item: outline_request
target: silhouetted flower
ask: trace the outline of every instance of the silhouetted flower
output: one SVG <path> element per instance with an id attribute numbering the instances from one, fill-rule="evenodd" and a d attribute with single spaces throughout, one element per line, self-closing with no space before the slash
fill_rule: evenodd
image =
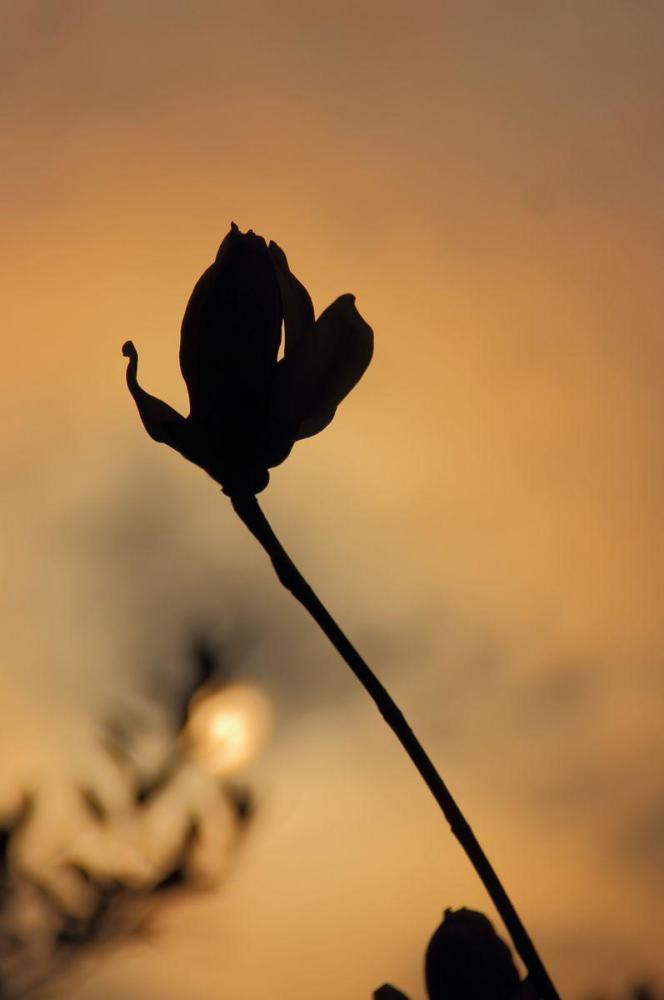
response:
<path id="1" fill-rule="evenodd" d="M 538 995 L 529 978 L 521 982 L 509 948 L 496 933 L 491 923 L 484 914 L 465 908 L 454 910 L 447 908 L 443 920 L 430 939 L 425 956 L 425 975 L 428 1000 L 538 1000 Z M 374 1000 L 410 1000 L 406 995 L 390 984 L 385 984 L 373 993 Z"/>
<path id="2" fill-rule="evenodd" d="M 456 911 L 447 908 L 443 921 L 430 940 L 425 959 L 425 974 L 428 994 L 431 1000 L 499 1000 L 511 1000 L 520 988 L 520 980 L 509 949 L 496 933 L 489 919 L 479 912 L 463 908 Z"/>
<path id="3" fill-rule="evenodd" d="M 123 354 L 128 357 L 127 382 L 145 428 L 153 439 L 167 444 L 204 469 L 230 495 L 259 492 L 269 483 L 268 469 L 284 461 L 296 440 L 319 433 L 331 420 L 339 403 L 355 385 L 372 359 L 373 333 L 356 310 L 352 294 L 341 295 L 315 320 L 310 294 L 290 271 L 284 252 L 273 241 L 267 246 L 263 238 L 249 231 L 244 235 L 233 223 L 214 261 L 197 282 L 186 309 L 181 329 L 180 366 L 188 391 L 191 413 L 185 418 L 167 404 L 144 391 L 137 382 L 138 355 L 131 340 L 124 345 Z M 278 360 L 282 319 L 286 333 L 283 359 Z"/>

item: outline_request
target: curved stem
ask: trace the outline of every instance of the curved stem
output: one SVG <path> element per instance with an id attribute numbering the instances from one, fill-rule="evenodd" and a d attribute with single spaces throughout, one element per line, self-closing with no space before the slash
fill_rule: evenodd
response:
<path id="1" fill-rule="evenodd" d="M 532 982 L 542 1000 L 561 1000 L 532 942 L 508 895 L 461 810 L 397 705 L 382 684 L 339 627 L 287 554 L 272 529 L 255 496 L 251 495 L 231 496 L 232 507 L 269 556 L 280 582 L 308 611 L 368 693 L 386 722 L 398 739 L 441 809 L 453 833 L 461 845 L 483 883 L 512 938 L 515 947 L 528 971 Z"/>

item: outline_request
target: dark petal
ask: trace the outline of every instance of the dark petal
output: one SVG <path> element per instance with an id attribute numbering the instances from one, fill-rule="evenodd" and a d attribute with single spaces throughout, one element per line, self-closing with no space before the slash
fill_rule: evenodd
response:
<path id="1" fill-rule="evenodd" d="M 186 454 L 187 423 L 184 417 L 168 404 L 146 392 L 139 384 L 137 380 L 138 355 L 133 343 L 129 341 L 123 345 L 122 354 L 129 359 L 126 372 L 126 379 L 129 390 L 136 404 L 142 422 L 147 432 L 155 441 L 167 444 L 182 454 Z"/>
<path id="2" fill-rule="evenodd" d="M 236 237 L 240 235 L 239 228 L 235 222 L 231 222 L 231 227 L 228 233 L 224 238 L 219 248 L 215 259 L 218 262 L 222 262 L 229 253 L 236 238 Z"/>
<path id="3" fill-rule="evenodd" d="M 197 282 L 186 309 L 182 325 L 180 352 L 180 365 L 189 393 L 192 418 L 209 418 L 215 414 L 238 414 L 256 405 L 271 379 L 279 348 L 282 316 L 281 302 L 275 270 L 264 240 L 258 236 L 232 229 L 222 243 L 217 258 Z"/>
<path id="4" fill-rule="evenodd" d="M 428 995 L 433 996 L 442 996 L 514 998 L 520 984 L 520 979 L 509 948 L 496 933 L 489 919 L 482 913 L 463 908 L 455 911 L 447 908 L 442 923 L 434 933 L 427 948 L 425 959 L 425 973 Z"/>
<path id="5" fill-rule="evenodd" d="M 373 331 L 363 319 L 355 307 L 354 295 L 346 294 L 337 299 L 320 315 L 310 336 L 303 337 L 289 355 L 279 362 L 273 389 L 271 415 L 271 449 L 269 465 L 277 464 L 285 458 L 296 440 L 318 433 L 331 421 L 338 405 L 358 382 L 370 362 L 373 351 Z"/>
<path id="6" fill-rule="evenodd" d="M 302 283 L 291 273 L 285 253 L 277 244 L 271 241 L 269 245 L 269 251 L 275 267 L 282 303 L 284 319 L 285 341 L 284 355 L 288 355 L 302 337 L 312 330 L 315 320 L 314 308 L 310 295 Z"/>

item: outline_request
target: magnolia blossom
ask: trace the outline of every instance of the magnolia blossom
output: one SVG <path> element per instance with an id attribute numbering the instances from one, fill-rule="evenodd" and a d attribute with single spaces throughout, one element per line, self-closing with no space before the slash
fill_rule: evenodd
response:
<path id="1" fill-rule="evenodd" d="M 138 354 L 131 340 L 124 345 L 123 354 L 128 357 L 127 382 L 145 428 L 153 439 L 168 444 L 218 481 L 227 495 L 254 494 L 265 488 L 269 479 L 268 469 L 284 461 L 297 440 L 319 433 L 332 419 L 338 405 L 360 379 L 372 357 L 374 334 L 356 309 L 353 294 L 340 295 L 316 320 L 309 292 L 290 271 L 285 253 L 276 245 L 249 231 L 243 234 L 233 223 L 214 261 L 197 282 L 186 309 L 181 329 L 180 366 L 189 394 L 190 412 L 186 418 L 166 403 L 146 392 L 137 381 Z M 283 320 L 285 340 L 283 357 L 278 361 Z"/>

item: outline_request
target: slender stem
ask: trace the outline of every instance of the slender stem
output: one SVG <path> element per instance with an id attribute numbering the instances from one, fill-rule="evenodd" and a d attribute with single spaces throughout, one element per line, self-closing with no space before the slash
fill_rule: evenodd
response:
<path id="1" fill-rule="evenodd" d="M 458 805 L 393 699 L 336 623 L 285 551 L 272 529 L 255 496 L 247 494 L 232 496 L 231 501 L 235 511 L 269 556 L 280 582 L 309 612 L 371 697 L 379 711 L 402 745 L 432 794 L 484 885 L 512 938 L 514 944 L 542 1000 L 561 1000 L 532 942 L 507 893 Z"/>

